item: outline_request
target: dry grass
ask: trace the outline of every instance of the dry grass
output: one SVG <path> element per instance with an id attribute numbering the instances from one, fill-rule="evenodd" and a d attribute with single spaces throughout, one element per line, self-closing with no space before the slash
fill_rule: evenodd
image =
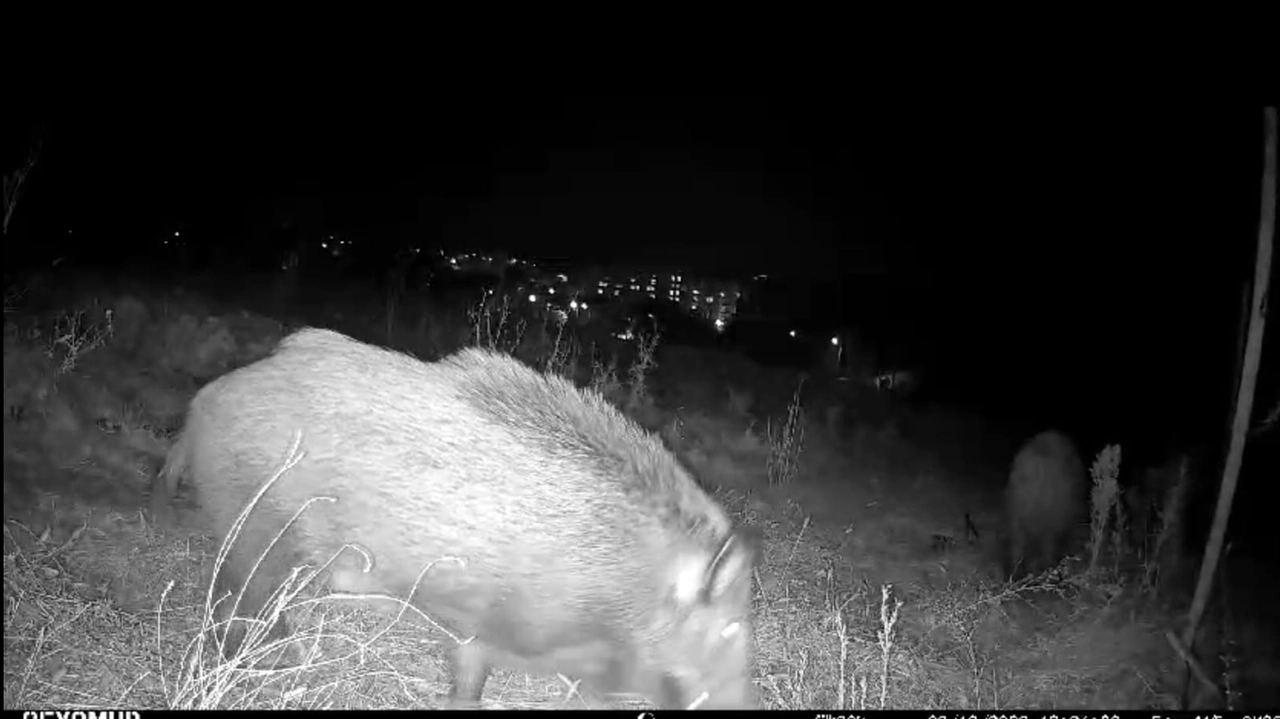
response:
<path id="1" fill-rule="evenodd" d="M 786 421 L 775 431 L 772 424 L 767 422 L 766 429 L 770 450 L 767 461 L 767 471 L 770 483 L 775 486 L 789 485 L 798 474 L 800 459 L 803 448 L 805 428 L 805 418 L 801 403 L 802 381 L 795 391 L 792 401 L 788 407 Z"/>
<path id="2" fill-rule="evenodd" d="M 911 427 L 952 425 L 906 414 L 868 418 L 865 403 L 834 403 L 814 389 L 803 399 L 793 377 L 777 378 L 709 356 L 673 350 L 658 367 L 657 337 L 641 343 L 628 363 L 550 325 L 523 324 L 494 300 L 480 307 L 467 326 L 430 340 L 438 350 L 453 338 L 511 351 L 536 366 L 587 382 L 662 435 L 737 519 L 764 534 L 754 581 L 755 680 L 766 707 L 783 709 L 1170 708 L 1177 704 L 1179 665 L 1162 636 L 1178 620 L 1172 604 L 1151 598 L 1171 563 L 1187 470 L 1172 482 L 1138 548 L 1123 545 L 1117 493 L 1098 494 L 1097 517 L 1112 517 L 1111 532 L 1097 530 L 1085 557 L 1013 585 L 998 574 L 1000 477 L 943 461 Z M 230 661 L 219 651 L 215 606 L 208 582 L 223 554 L 192 518 L 190 535 L 159 537 L 139 513 L 148 479 L 181 417 L 182 402 L 201 381 L 262 355 L 278 335 L 278 326 L 114 300 L 51 317 L 28 320 L 6 300 L 5 385 L 5 707 L 409 708 L 441 706 L 448 687 L 447 648 L 457 640 L 401 602 L 389 616 L 361 597 L 326 594 L 301 570 L 282 586 L 270 613 L 287 613 L 294 633 L 280 642 L 254 635 Z M 486 685 L 486 708 L 585 708 L 588 703 L 565 678 L 498 670 Z M 1221 622 L 1229 639 L 1259 634 L 1252 624 Z M 113 317 L 113 332 L 98 334 L 89 318 Z M 1251 648 L 1223 641 L 1221 653 L 1234 659 Z M 397 293 L 387 312 L 404 316 L 407 305 Z M 1099 467 L 1103 485 L 1120 457 Z M 1142 555 L 1136 569 L 1112 558 Z M 967 516 L 982 532 L 979 540 L 966 531 Z M 373 314 L 372 326 L 397 324 Z M 574 347 L 593 346 L 588 360 Z M 1228 661 L 1221 682 L 1233 681 Z"/>
<path id="3" fill-rule="evenodd" d="M 1101 553 L 1107 545 L 1107 529 L 1109 525 L 1114 527 L 1112 547 L 1119 550 L 1119 538 L 1127 523 L 1120 500 L 1119 475 L 1121 452 L 1119 445 L 1110 445 L 1103 449 L 1090 467 L 1092 486 L 1090 494 L 1090 572 L 1098 571 Z"/>

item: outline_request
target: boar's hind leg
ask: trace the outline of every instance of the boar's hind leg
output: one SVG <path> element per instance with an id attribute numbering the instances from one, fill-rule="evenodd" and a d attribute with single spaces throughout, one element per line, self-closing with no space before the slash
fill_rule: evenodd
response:
<path id="1" fill-rule="evenodd" d="M 224 632 L 222 649 L 225 657 L 231 659 L 244 652 L 250 655 L 241 657 L 255 664 L 257 660 L 271 658 L 273 663 L 278 663 L 285 658 L 274 651 L 266 655 L 263 651 L 267 645 L 285 638 L 288 626 L 283 616 L 272 617 L 270 611 L 264 611 L 272 600 L 272 595 L 284 585 L 295 565 L 294 556 L 287 552 L 271 551 L 262 560 L 254 571 L 255 556 L 251 558 L 233 547 L 220 571 L 212 600 L 219 603 L 214 614 Z M 234 608 L 235 618 L 229 617 Z M 249 645 L 245 645 L 245 639 L 250 639 Z"/>
<path id="2" fill-rule="evenodd" d="M 451 703 L 455 708 L 478 707 L 483 689 L 490 671 L 487 652 L 478 639 L 456 646 L 453 651 L 453 679 L 451 697 Z"/>

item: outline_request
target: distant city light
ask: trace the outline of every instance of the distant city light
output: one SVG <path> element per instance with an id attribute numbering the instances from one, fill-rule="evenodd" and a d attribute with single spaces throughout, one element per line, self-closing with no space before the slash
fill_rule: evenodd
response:
<path id="1" fill-rule="evenodd" d="M 513 287 L 515 297 L 527 296 L 532 304 L 543 304 L 552 314 L 559 314 L 561 307 L 567 314 L 586 311 L 589 305 L 582 298 L 594 295 L 597 304 L 617 301 L 656 300 L 665 301 L 723 332 L 734 319 L 743 294 L 736 282 L 725 282 L 694 276 L 686 278 L 681 270 L 644 271 L 631 275 L 603 274 L 588 278 L 579 277 L 577 283 L 568 273 L 542 270 L 537 262 L 507 255 L 494 256 L 478 252 L 449 252 L 435 247 L 440 256 L 439 268 L 448 267 L 457 273 L 487 270 L 482 265 L 499 265 L 490 269 L 502 274 L 502 264 L 522 267 L 528 280 Z M 320 237 L 327 254 L 340 258 L 350 252 L 354 243 L 339 232 Z M 792 339 L 805 336 L 797 329 L 786 330 Z M 410 251 L 417 255 L 422 248 L 414 247 Z M 838 338 L 833 340 L 833 345 L 840 347 Z"/>
<path id="2" fill-rule="evenodd" d="M 175 231 L 173 234 L 174 237 L 180 237 L 180 231 Z"/>

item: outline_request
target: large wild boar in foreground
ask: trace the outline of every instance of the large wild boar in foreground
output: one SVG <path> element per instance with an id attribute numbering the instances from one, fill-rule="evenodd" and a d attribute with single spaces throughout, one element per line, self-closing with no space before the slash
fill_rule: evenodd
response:
<path id="1" fill-rule="evenodd" d="M 1085 508 L 1088 479 L 1086 467 L 1072 440 L 1060 432 L 1049 430 L 1036 435 L 1024 444 L 1015 456 L 1005 493 L 1005 505 L 1010 543 L 1007 556 L 1009 574 L 1016 578 L 1052 568 L 1061 560 Z"/>
<path id="2" fill-rule="evenodd" d="M 243 589 L 236 616 L 254 616 L 294 566 L 321 566 L 348 544 L 369 554 L 370 571 L 333 569 L 328 582 L 338 592 L 383 592 L 406 599 L 466 641 L 454 648 L 452 700 L 461 706 L 478 704 L 491 664 L 568 675 L 601 692 L 641 694 L 662 707 L 752 707 L 757 702 L 750 678 L 750 581 L 753 553 L 724 513 L 664 446 L 597 395 L 530 369 L 508 356 L 470 348 L 433 364 L 365 344 L 331 331 L 306 329 L 285 338 L 271 356 L 232 372 L 202 388 L 191 402 L 185 427 L 153 485 L 153 507 L 163 517 L 180 479 L 190 483 L 219 536 L 226 536 L 237 516 L 281 465 L 300 430 L 302 458 L 259 499 L 215 580 L 215 596 Z M 254 563 L 307 500 L 321 496 L 336 499 L 309 505 L 253 571 Z M 243 639 L 243 622 L 235 622 L 225 638 L 229 652 Z"/>

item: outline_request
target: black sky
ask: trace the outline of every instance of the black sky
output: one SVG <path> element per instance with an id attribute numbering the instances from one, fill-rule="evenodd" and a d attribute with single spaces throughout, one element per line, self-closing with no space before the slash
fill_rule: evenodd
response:
<path id="1" fill-rule="evenodd" d="M 1191 247 L 1250 232 L 1260 133 L 1254 108 L 1035 106 L 989 103 L 862 107 L 804 98 L 645 98 L 497 100 L 452 99 L 412 105 L 345 107 L 339 99 L 305 104 L 158 104 L 62 117 L 47 126 L 44 156 L 28 202 L 123 235 L 162 216 L 211 225 L 255 222 L 265 206 L 287 204 L 287 196 L 321 196 L 330 222 L 378 233 L 397 227 L 458 244 L 494 244 L 519 252 L 624 261 L 690 262 L 735 275 L 770 269 L 805 276 L 834 276 L 908 267 L 915 279 L 1045 257 L 1056 246 L 1071 261 L 1091 265 L 1093 254 L 1126 264 L 1156 249 L 1170 262 L 1204 266 Z"/>

